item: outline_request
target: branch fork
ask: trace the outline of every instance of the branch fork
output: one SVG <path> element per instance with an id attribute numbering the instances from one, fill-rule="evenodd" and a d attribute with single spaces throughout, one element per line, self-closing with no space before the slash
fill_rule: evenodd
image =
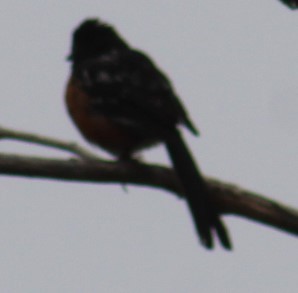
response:
<path id="1" fill-rule="evenodd" d="M 115 162 L 103 160 L 88 150 L 74 143 L 67 142 L 52 138 L 35 134 L 12 130 L 0 126 L 0 142 L 5 139 L 10 140 L 14 140 L 48 147 L 70 153 L 72 156 L 65 159 L 48 158 L 44 158 L 33 156 L 0 153 L 0 174 L 9 176 L 13 176 L 84 182 L 119 184 L 129 184 L 152 187 L 162 189 L 183 198 L 182 189 L 176 176 L 174 171 L 170 168 L 158 165 L 146 164 L 135 161 L 128 162 L 120 161 Z M 240 216 L 285 231 L 294 235 L 298 236 L 298 210 L 291 208 L 253 192 L 246 190 L 234 185 L 220 181 L 214 178 L 206 177 L 206 181 L 209 189 L 210 200 L 214 203 L 221 214 L 227 214 Z"/>

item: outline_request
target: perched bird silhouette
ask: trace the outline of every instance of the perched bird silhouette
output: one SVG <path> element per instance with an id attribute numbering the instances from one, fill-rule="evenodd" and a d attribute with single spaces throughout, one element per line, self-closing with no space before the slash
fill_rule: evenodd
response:
<path id="1" fill-rule="evenodd" d="M 69 59 L 72 63 L 72 72 L 66 88 L 66 102 L 69 114 L 82 135 L 90 142 L 101 147 L 120 158 L 129 159 L 138 151 L 160 143 L 164 143 L 175 170 L 181 182 L 192 217 L 201 242 L 205 247 L 210 249 L 214 247 L 214 236 L 217 235 L 223 247 L 231 250 L 231 243 L 226 229 L 216 209 L 209 200 L 207 184 L 196 165 L 188 148 L 178 128 L 181 125 L 189 129 L 195 135 L 199 134 L 173 89 L 170 82 L 161 70 L 143 53 L 132 48 L 116 31 L 112 26 L 97 19 L 86 19 L 73 33 L 72 47 Z"/>

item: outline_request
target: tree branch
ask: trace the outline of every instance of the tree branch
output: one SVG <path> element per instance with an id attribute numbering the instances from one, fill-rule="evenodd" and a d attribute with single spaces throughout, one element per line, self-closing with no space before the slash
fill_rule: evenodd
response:
<path id="1" fill-rule="evenodd" d="M 179 196 L 183 197 L 182 189 L 176 176 L 173 170 L 163 166 L 144 164 L 136 161 L 124 162 L 110 162 L 99 159 L 88 151 L 72 143 L 68 143 L 47 137 L 0 128 L 0 138 L 13 139 L 48 146 L 75 154 L 76 158 L 64 159 L 49 159 L 31 156 L 23 156 L 12 154 L 0 154 L 0 174 L 5 175 L 61 180 L 102 183 L 121 184 L 130 184 L 142 186 L 147 186 L 166 190 Z M 225 183 L 215 179 L 210 178 L 206 178 L 209 190 L 210 198 L 216 206 L 221 214 L 232 214 L 247 218 L 288 232 L 294 235 L 298 235 L 298 211 L 271 200 L 267 199 L 263 196 L 243 189 L 231 184 Z"/>
<path id="2" fill-rule="evenodd" d="M 7 139 L 20 141 L 28 143 L 33 143 L 35 144 L 49 147 L 68 152 L 87 160 L 91 160 L 98 159 L 98 157 L 87 150 L 81 147 L 75 143 L 71 143 L 62 141 L 56 139 L 26 132 L 13 130 L 6 128 L 0 126 L 0 139 Z"/>

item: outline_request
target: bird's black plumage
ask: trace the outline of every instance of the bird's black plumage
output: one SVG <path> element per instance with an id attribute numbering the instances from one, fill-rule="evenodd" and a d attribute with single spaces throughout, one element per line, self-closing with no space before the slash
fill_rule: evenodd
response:
<path id="1" fill-rule="evenodd" d="M 89 96 L 88 110 L 91 115 L 107 117 L 115 126 L 120 128 L 130 135 L 136 137 L 138 142 L 133 144 L 129 150 L 123 150 L 120 144 L 118 150 L 113 149 L 112 152 L 120 155 L 124 152 L 131 154 L 138 150 L 159 142 L 164 142 L 178 176 L 185 191 L 185 196 L 194 220 L 197 231 L 204 246 L 208 248 L 213 248 L 213 233 L 216 232 L 224 248 L 231 249 L 231 244 L 227 232 L 217 212 L 208 200 L 208 189 L 204 179 L 196 165 L 179 131 L 178 126 L 183 125 L 189 129 L 193 134 L 197 134 L 197 130 L 191 121 L 173 89 L 171 83 L 156 65 L 145 54 L 130 47 L 110 25 L 95 19 L 90 19 L 83 22 L 75 31 L 73 35 L 73 41 L 71 54 L 69 58 L 72 62 L 73 77 L 78 81 L 80 88 Z"/>

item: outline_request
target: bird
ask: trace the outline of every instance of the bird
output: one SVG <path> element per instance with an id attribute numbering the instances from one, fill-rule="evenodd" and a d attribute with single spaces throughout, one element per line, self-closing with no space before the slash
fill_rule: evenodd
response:
<path id="1" fill-rule="evenodd" d="M 65 91 L 65 101 L 68 112 L 72 120 L 85 139 L 92 144 L 102 148 L 120 160 L 131 160 L 138 152 L 159 144 L 164 144 L 174 169 L 179 179 L 201 244 L 208 250 L 215 248 L 214 238 L 218 238 L 223 248 L 231 251 L 232 245 L 228 231 L 217 209 L 210 200 L 207 183 L 195 161 L 182 135 L 180 127 L 185 127 L 194 135 L 198 135 L 198 131 L 185 109 L 168 78 L 147 54 L 130 46 L 112 25 L 98 18 L 88 18 L 78 25 L 72 32 L 71 51 L 67 59 L 71 64 L 71 71 Z"/>

